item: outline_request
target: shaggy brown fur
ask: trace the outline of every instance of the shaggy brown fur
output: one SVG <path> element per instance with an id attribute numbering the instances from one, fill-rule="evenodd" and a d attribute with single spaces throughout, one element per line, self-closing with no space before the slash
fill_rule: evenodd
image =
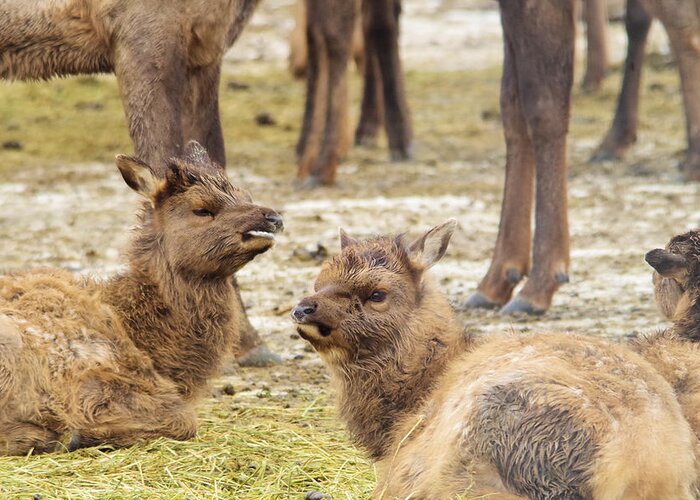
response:
<path id="1" fill-rule="evenodd" d="M 307 88 L 304 118 L 296 150 L 299 164 L 298 177 L 305 185 L 334 184 L 338 164 L 349 146 L 347 139 L 347 63 L 351 50 L 358 2 L 345 0 L 306 0 L 306 22 L 308 53 Z M 412 131 L 402 75 L 398 44 L 399 19 L 401 8 L 400 0 L 363 0 L 360 5 L 364 40 L 365 82 L 361 117 L 356 134 L 356 142 L 365 143 L 373 140 L 383 119 L 393 160 L 405 160 L 411 156 Z"/>
<path id="2" fill-rule="evenodd" d="M 380 476 L 374 498 L 451 498 L 458 494 L 483 495 L 498 492 L 498 498 L 585 499 L 626 499 L 692 498 L 697 477 L 695 452 L 696 440 L 668 383 L 642 357 L 623 346 L 572 335 L 499 335 L 479 340 L 463 333 L 445 297 L 425 278 L 425 271 L 443 255 L 455 225 L 453 221 L 432 229 L 410 245 L 402 238 L 380 238 L 359 242 L 341 235 L 342 253 L 325 264 L 315 284 L 315 294 L 300 301 L 292 312 L 299 334 L 310 342 L 328 365 L 338 392 L 340 412 L 355 440 L 377 460 Z"/>
<path id="3" fill-rule="evenodd" d="M 686 155 L 680 166 L 688 180 L 700 181 L 700 4 L 695 0 L 627 0 L 626 16 L 625 21 L 628 39 L 628 46 L 624 76 L 612 125 L 595 154 L 593 160 L 621 159 L 636 141 L 638 122 L 639 93 L 646 40 L 652 20 L 655 16 L 661 21 L 668 35 L 670 43 L 678 64 L 686 121 L 688 148 Z"/>
<path id="4" fill-rule="evenodd" d="M 127 184 L 146 198 L 128 253 L 128 270 L 105 282 L 76 278 L 63 271 L 39 269 L 0 276 L 0 454 L 23 454 L 53 450 L 66 430 L 73 433 L 70 449 L 103 443 L 118 447 L 158 436 L 187 439 L 197 431 L 193 404 L 239 340 L 230 279 L 239 268 L 273 245 L 273 233 L 281 228 L 281 218 L 273 210 L 253 204 L 249 194 L 231 185 L 222 168 L 211 162 L 203 148 L 196 143 L 187 146 L 183 157 L 170 160 L 165 177 L 160 179 L 146 163 L 131 157 L 117 156 L 117 164 Z"/>

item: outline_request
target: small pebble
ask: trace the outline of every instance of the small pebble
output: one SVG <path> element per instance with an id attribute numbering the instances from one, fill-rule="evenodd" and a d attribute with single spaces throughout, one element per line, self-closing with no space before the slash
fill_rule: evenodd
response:
<path id="1" fill-rule="evenodd" d="M 276 124 L 275 120 L 270 113 L 266 112 L 261 112 L 256 115 L 255 118 L 256 123 L 260 126 L 271 126 Z"/>
<path id="2" fill-rule="evenodd" d="M 2 143 L 2 148 L 8 150 L 19 150 L 23 149 L 23 146 L 21 142 L 16 140 L 9 140 Z"/>
<path id="3" fill-rule="evenodd" d="M 331 496 L 321 492 L 313 490 L 309 491 L 305 494 L 305 500 L 321 500 L 333 498 Z"/>
<path id="4" fill-rule="evenodd" d="M 224 394 L 232 396 L 233 394 L 234 396 L 236 392 L 235 389 L 232 384 L 231 385 L 230 383 L 223 386 L 222 391 Z"/>

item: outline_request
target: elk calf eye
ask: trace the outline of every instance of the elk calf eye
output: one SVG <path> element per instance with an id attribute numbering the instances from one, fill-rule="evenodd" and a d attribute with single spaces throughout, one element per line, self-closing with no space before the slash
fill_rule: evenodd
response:
<path id="1" fill-rule="evenodd" d="M 382 291 L 375 291 L 370 295 L 369 300 L 375 302 L 383 302 L 386 298 L 386 292 Z"/>
<path id="2" fill-rule="evenodd" d="M 202 217 L 204 217 L 208 216 L 213 217 L 214 214 L 210 211 L 202 208 L 203 209 L 195 209 L 192 211 L 194 215 Z"/>

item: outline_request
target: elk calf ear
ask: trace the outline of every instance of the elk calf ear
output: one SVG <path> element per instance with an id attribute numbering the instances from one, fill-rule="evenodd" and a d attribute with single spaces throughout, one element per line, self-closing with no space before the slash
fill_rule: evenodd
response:
<path id="1" fill-rule="evenodd" d="M 355 239 L 351 237 L 341 228 L 339 230 L 340 244 L 341 250 L 342 250 L 349 246 L 354 245 L 358 243 L 358 240 Z"/>
<path id="2" fill-rule="evenodd" d="M 123 178 L 128 186 L 140 194 L 146 197 L 150 197 L 154 193 L 158 183 L 158 179 L 149 165 L 134 157 L 123 155 L 117 155 L 116 160 L 116 164 Z"/>
<path id="3" fill-rule="evenodd" d="M 444 255 L 451 237 L 456 227 L 457 223 L 456 219 L 450 219 L 445 222 L 429 230 L 422 236 L 413 242 L 409 247 L 409 253 L 412 260 L 420 262 L 426 269 L 430 267 L 440 260 Z"/>
<path id="4" fill-rule="evenodd" d="M 668 278 L 681 279 L 686 275 L 688 263 L 685 257 L 670 252 L 663 249 L 654 249 L 645 255 L 646 262 L 651 266 L 662 276 Z"/>

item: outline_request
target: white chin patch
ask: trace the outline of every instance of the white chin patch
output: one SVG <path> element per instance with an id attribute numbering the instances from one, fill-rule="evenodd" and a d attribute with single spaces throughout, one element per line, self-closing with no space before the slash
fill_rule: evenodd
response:
<path id="1" fill-rule="evenodd" d="M 275 238 L 274 234 L 270 232 L 260 231 L 255 230 L 253 231 L 249 231 L 245 233 L 246 235 L 254 237 L 264 238 L 272 240 L 276 239 Z"/>

